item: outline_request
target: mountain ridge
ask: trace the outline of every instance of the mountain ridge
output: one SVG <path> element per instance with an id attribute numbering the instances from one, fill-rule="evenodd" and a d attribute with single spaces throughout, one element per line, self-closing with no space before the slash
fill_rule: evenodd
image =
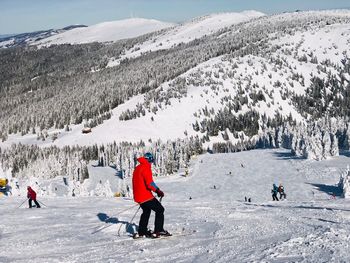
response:
<path id="1" fill-rule="evenodd" d="M 42 38 L 46 38 L 51 36 L 57 34 L 77 28 L 82 27 L 87 27 L 84 25 L 71 25 L 60 29 L 55 29 L 41 30 L 32 32 L 15 34 L 11 34 L 5 35 L 6 36 L 0 38 L 0 48 L 7 48 L 11 47 L 24 46 L 33 43 L 42 39 Z"/>
<path id="2" fill-rule="evenodd" d="M 95 42 L 110 42 L 117 41 L 123 39 L 133 38 L 142 35 L 156 31 L 161 30 L 165 28 L 174 26 L 173 23 L 162 22 L 157 20 L 152 19 L 136 18 L 132 18 L 128 19 L 103 22 L 80 29 L 76 29 L 43 39 L 43 40 L 34 44 L 40 46 L 47 46 L 55 44 L 81 44 Z"/>

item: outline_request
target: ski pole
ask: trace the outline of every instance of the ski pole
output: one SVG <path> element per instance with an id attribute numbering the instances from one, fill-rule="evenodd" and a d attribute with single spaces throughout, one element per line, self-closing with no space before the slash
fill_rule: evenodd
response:
<path id="1" fill-rule="evenodd" d="M 127 223 L 126 228 L 126 232 L 129 226 L 132 222 L 136 216 L 141 207 L 140 205 L 137 210 L 130 221 L 130 222 Z M 122 225 L 123 224 L 121 224 L 118 230 L 118 236 L 120 236 L 120 232 Z"/>
<path id="2" fill-rule="evenodd" d="M 127 208 L 128 209 L 123 210 L 116 214 L 109 217 L 110 218 L 112 218 L 118 216 L 123 213 L 137 206 L 138 205 L 140 204 L 136 204 L 132 206 Z M 94 234 L 103 230 L 104 229 L 109 227 L 113 225 L 111 224 L 112 225 L 101 227 L 103 228 L 99 228 L 99 229 L 92 232 L 92 234 Z"/>
<path id="3" fill-rule="evenodd" d="M 140 204 L 134 204 L 134 205 L 126 209 L 119 212 L 118 213 L 111 216 L 110 215 L 111 219 L 113 217 L 115 217 L 133 208 L 137 206 L 138 205 Z"/>
<path id="4" fill-rule="evenodd" d="M 17 207 L 20 208 L 28 199 L 24 200 L 20 205 L 20 206 Z"/>

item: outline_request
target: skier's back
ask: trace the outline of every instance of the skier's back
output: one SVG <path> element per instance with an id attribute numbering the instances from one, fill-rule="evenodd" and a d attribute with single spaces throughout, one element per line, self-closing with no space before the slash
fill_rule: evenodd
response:
<path id="1" fill-rule="evenodd" d="M 284 198 L 285 200 L 286 198 L 286 194 L 284 188 L 284 187 L 281 183 L 278 188 L 278 191 L 280 195 L 280 199 Z"/>
<path id="2" fill-rule="evenodd" d="M 271 190 L 273 201 L 279 201 L 278 196 L 277 198 L 278 188 L 276 184 L 273 184 L 273 189 Z"/>
<path id="3" fill-rule="evenodd" d="M 27 196 L 29 204 L 29 208 L 32 208 L 32 202 L 33 200 L 37 208 L 40 208 L 40 205 L 36 199 L 36 195 L 37 195 L 35 191 L 29 186 L 27 188 Z"/>

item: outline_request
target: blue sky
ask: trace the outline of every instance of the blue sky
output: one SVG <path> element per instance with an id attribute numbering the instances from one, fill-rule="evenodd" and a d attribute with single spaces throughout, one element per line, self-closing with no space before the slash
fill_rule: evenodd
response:
<path id="1" fill-rule="evenodd" d="M 57 28 L 61 28 L 68 25 L 77 24 L 81 24 L 90 25 L 105 21 L 118 20 L 133 17 L 153 18 L 159 20 L 173 22 L 179 22 L 187 20 L 194 17 L 212 13 L 229 11 L 233 12 L 254 9 L 268 14 L 294 10 L 298 9 L 303 10 L 350 8 L 350 0 L 236 0 L 0 0 L 0 34 L 28 32 L 44 29 Z"/>

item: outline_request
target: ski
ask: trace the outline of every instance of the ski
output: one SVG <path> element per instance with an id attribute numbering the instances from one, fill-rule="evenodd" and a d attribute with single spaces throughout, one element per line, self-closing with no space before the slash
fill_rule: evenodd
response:
<path id="1" fill-rule="evenodd" d="M 130 235 L 131 239 L 136 241 L 139 240 L 145 240 L 143 241 L 153 240 L 166 239 L 170 238 L 170 239 L 174 237 L 179 237 L 191 235 L 196 233 L 196 230 L 191 231 L 193 232 L 182 232 L 174 233 L 170 235 L 165 235 L 157 237 L 136 237 L 135 239 L 134 235 Z"/>

